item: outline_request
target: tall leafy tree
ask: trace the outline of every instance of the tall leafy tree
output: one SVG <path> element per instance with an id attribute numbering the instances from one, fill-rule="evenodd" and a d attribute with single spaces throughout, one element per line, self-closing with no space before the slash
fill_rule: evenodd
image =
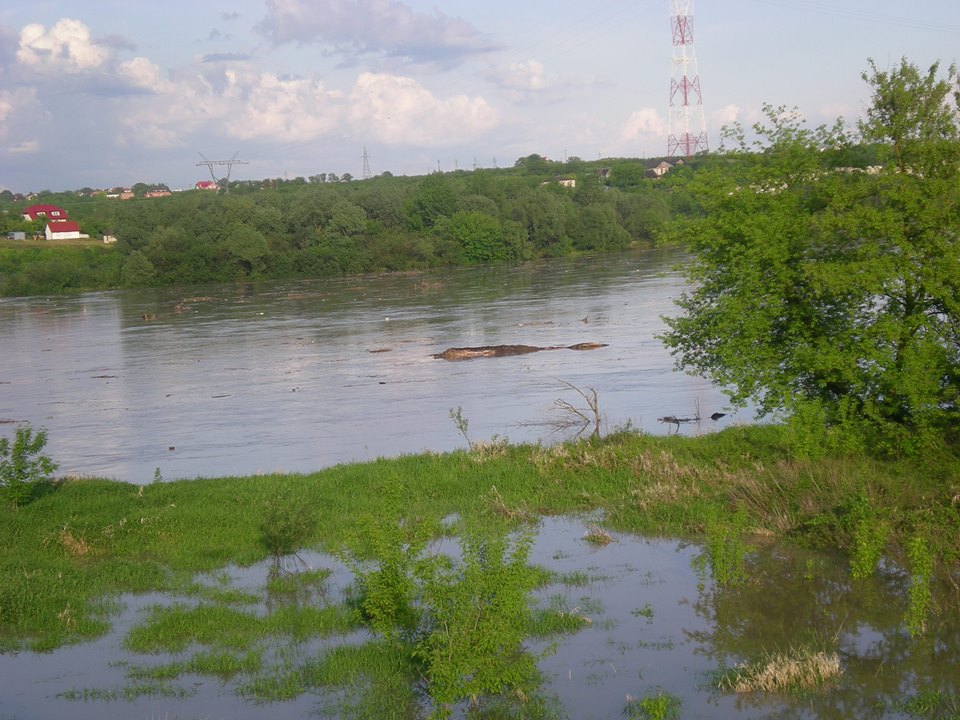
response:
<path id="1" fill-rule="evenodd" d="M 696 287 L 678 301 L 683 314 L 667 320 L 669 331 L 663 336 L 680 366 L 705 375 L 724 386 L 735 403 L 755 402 L 762 413 L 785 411 L 807 439 L 877 444 L 898 451 L 918 449 L 957 424 L 960 407 L 960 139 L 954 66 L 941 78 L 938 64 L 923 73 L 904 59 L 896 68 L 882 72 L 872 62 L 864 77 L 873 89 L 872 103 L 859 127 L 859 142 L 875 145 L 880 164 L 863 170 L 830 166 L 828 159 L 852 139 L 843 123 L 809 130 L 796 113 L 767 107 L 768 125 L 756 125 L 757 142 L 751 149 L 737 127 L 726 135 L 736 143 L 726 162 L 702 171 L 694 183 L 705 213 L 682 229 L 697 255 L 690 273 Z"/>

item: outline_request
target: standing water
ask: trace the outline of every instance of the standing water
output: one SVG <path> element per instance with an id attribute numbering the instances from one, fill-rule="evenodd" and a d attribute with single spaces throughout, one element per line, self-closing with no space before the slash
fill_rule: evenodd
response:
<path id="1" fill-rule="evenodd" d="M 511 268 L 482 268 L 342 279 L 90 293 L 66 298 L 0 299 L 0 423 L 26 422 L 49 431 L 48 453 L 60 463 L 60 473 L 111 477 L 135 483 L 149 482 L 157 472 L 166 479 L 282 471 L 306 472 L 339 463 L 432 450 L 444 452 L 465 444 L 449 414 L 460 407 L 472 441 L 507 436 L 513 442 L 553 441 L 549 426 L 558 398 L 580 407 L 585 404 L 571 387 L 596 390 L 607 430 L 627 424 L 655 434 L 676 428 L 656 421 L 660 416 L 703 417 L 724 409 L 726 399 L 705 380 L 679 373 L 656 335 L 665 329 L 660 315 L 674 313 L 673 299 L 685 288 L 678 266 L 685 257 L 673 248 L 641 253 L 535 263 Z M 432 357 L 451 347 L 520 344 L 547 348 L 589 342 L 607 345 L 587 352 L 565 349 L 453 362 Z M 708 420 L 699 429 L 714 428 L 737 419 L 728 415 L 718 423 Z"/>

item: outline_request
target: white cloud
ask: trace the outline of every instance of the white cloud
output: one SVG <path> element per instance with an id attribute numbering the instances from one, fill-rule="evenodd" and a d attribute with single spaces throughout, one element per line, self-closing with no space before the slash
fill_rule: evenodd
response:
<path id="1" fill-rule="evenodd" d="M 237 121 L 229 126 L 230 134 L 241 139 L 268 138 L 280 141 L 300 141 L 313 139 L 332 130 L 340 119 L 342 108 L 342 93 L 326 90 L 321 82 L 302 78 L 284 79 L 268 73 L 256 75 L 227 70 L 228 86 L 224 94 L 224 98 L 232 98 L 239 104 Z"/>
<path id="2" fill-rule="evenodd" d="M 118 67 L 119 75 L 129 80 L 135 86 L 149 90 L 156 93 L 170 92 L 173 88 L 172 84 L 162 79 L 160 68 L 146 58 L 138 57 L 122 63 Z"/>
<path id="3" fill-rule="evenodd" d="M 27 140 L 6 148 L 6 152 L 11 155 L 24 155 L 37 153 L 40 149 L 40 143 L 36 140 Z"/>
<path id="4" fill-rule="evenodd" d="M 743 122 L 744 113 L 743 109 L 733 104 L 729 104 L 711 113 L 711 123 L 714 127 L 719 128 L 726 125 L 730 125 L 736 122 Z"/>
<path id="5" fill-rule="evenodd" d="M 517 63 L 514 63 L 491 74 L 490 79 L 504 89 L 522 94 L 544 90 L 551 84 L 551 80 L 547 77 L 543 64 L 532 59 Z"/>
<path id="6" fill-rule="evenodd" d="M 619 138 L 621 143 L 635 142 L 650 136 L 657 136 L 666 138 L 667 132 L 667 123 L 660 115 L 657 110 L 650 108 L 644 108 L 631 114 L 621 128 Z"/>
<path id="7" fill-rule="evenodd" d="M 78 73 L 98 69 L 106 62 L 109 53 L 92 40 L 89 29 L 80 21 L 65 18 L 58 21 L 48 32 L 43 25 L 34 23 L 25 26 L 20 33 L 19 48 L 16 55 L 19 62 L 36 70 L 50 72 Z"/>
<path id="8" fill-rule="evenodd" d="M 46 118 L 46 113 L 38 106 L 36 90 L 32 88 L 19 88 L 13 91 L 0 90 L 0 139 L 5 140 L 12 135 L 18 138 L 13 144 L 3 146 L 2 152 L 8 154 L 24 154 L 36 152 L 40 146 L 38 141 L 29 137 L 33 133 L 28 130 L 35 125 L 35 119 L 39 117 Z"/>
<path id="9" fill-rule="evenodd" d="M 353 123 L 368 129 L 379 141 L 389 144 L 421 145 L 434 147 L 454 144 L 475 137 L 496 127 L 500 121 L 499 113 L 480 97 L 472 98 L 462 95 L 440 100 L 412 78 L 384 74 L 362 73 L 358 78 L 350 98 Z"/>
<path id="10" fill-rule="evenodd" d="M 268 15 L 258 26 L 274 43 L 323 43 L 343 51 L 373 52 L 420 61 L 450 64 L 466 55 L 492 50 L 493 46 L 482 38 L 474 26 L 464 20 L 446 15 L 436 8 L 432 14 L 419 12 L 399 0 L 267 0 Z"/>

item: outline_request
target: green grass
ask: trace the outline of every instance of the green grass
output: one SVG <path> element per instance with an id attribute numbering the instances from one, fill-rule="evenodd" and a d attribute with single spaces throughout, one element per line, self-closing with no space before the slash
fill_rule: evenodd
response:
<path id="1" fill-rule="evenodd" d="M 960 490 L 960 458 L 948 449 L 909 460 L 887 460 L 856 456 L 809 460 L 793 458 L 783 429 L 775 426 L 738 427 L 697 438 L 647 436 L 629 433 L 554 447 L 504 446 L 494 453 L 425 454 L 336 467 L 310 474 L 200 479 L 138 486 L 98 479 L 66 480 L 36 488 L 32 500 L 16 510 L 6 510 L 0 526 L 0 648 L 48 649 L 101 635 L 109 626 L 110 599 L 121 593 L 159 591 L 182 593 L 195 575 L 232 564 L 247 566 L 272 556 L 261 535 L 267 510 L 278 496 L 292 496 L 315 510 L 317 522 L 303 542 L 306 547 L 333 552 L 340 550 L 361 516 L 379 517 L 383 487 L 391 483 L 403 485 L 400 513 L 414 519 L 427 507 L 436 518 L 455 516 L 466 522 L 513 528 L 535 514 L 590 513 L 612 531 L 700 538 L 714 519 L 739 512 L 745 536 L 757 533 L 815 547 L 842 548 L 851 555 L 864 543 L 848 513 L 857 498 L 869 497 L 871 512 L 885 523 L 885 553 L 899 555 L 908 536 L 923 535 L 939 568 L 960 563 L 960 514 L 955 510 Z M 203 643 L 203 625 L 215 626 L 238 644 L 251 633 L 274 632 L 242 609 L 254 597 L 216 586 L 192 591 L 205 608 L 171 607 L 148 623 L 156 635 L 142 647 Z M 344 618 L 317 618 L 301 614 L 280 620 L 292 635 L 309 634 L 327 622 L 343 628 Z"/>
<path id="2" fill-rule="evenodd" d="M 206 604 L 190 607 L 180 604 L 153 607 L 147 620 L 131 629 L 125 640 L 126 648 L 137 653 L 181 652 L 195 644 L 222 649 L 243 650 L 269 637 L 283 636 L 297 642 L 312 638 L 346 633 L 357 628 L 355 614 L 347 606 L 305 607 L 283 606 L 265 616 L 220 605 Z"/>

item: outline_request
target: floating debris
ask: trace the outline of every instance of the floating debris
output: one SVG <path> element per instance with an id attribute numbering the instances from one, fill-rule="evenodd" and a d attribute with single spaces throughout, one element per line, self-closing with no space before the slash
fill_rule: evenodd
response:
<path id="1" fill-rule="evenodd" d="M 605 343 L 586 342 L 567 346 L 554 346 L 542 347 L 526 345 L 503 345 L 449 348 L 441 353 L 433 354 L 434 358 L 454 361 L 485 357 L 499 357 L 524 354 L 542 351 L 566 349 L 582 351 L 605 347 Z"/>

